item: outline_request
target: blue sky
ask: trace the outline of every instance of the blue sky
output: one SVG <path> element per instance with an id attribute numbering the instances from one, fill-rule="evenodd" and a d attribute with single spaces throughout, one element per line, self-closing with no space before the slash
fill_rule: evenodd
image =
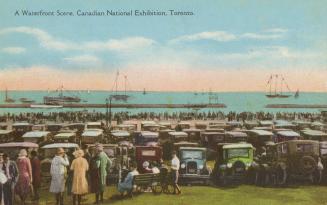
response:
<path id="1" fill-rule="evenodd" d="M 17 1 L 0 0 L 0 67 L 6 74 L 35 68 L 61 72 L 70 76 L 70 72 L 93 72 L 114 74 L 117 69 L 122 70 L 126 73 L 132 70 L 136 72 L 140 66 L 142 72 L 155 72 L 161 69 L 176 71 L 199 72 L 205 70 L 219 72 L 223 70 L 232 71 L 238 70 L 252 72 L 262 72 L 261 78 L 265 78 L 271 73 L 281 72 L 286 73 L 298 71 L 303 74 L 312 73 L 312 68 L 325 73 L 327 66 L 327 0 L 301 2 L 289 0 L 279 1 L 247 1 L 243 0 L 233 1 L 212 0 L 198 1 L 193 0 L 185 1 L 168 0 L 164 1 L 135 1 L 131 0 L 113 1 L 66 1 L 58 0 L 54 1 L 44 0 Z M 79 9 L 84 11 L 129 10 L 148 10 L 167 11 L 171 9 L 178 11 L 194 11 L 194 16 L 164 16 L 131 17 L 127 16 L 83 17 L 79 16 L 69 17 L 39 17 L 13 16 L 16 10 L 40 11 L 46 11 L 71 11 L 75 12 Z M 319 90 L 325 87 L 325 82 L 321 81 L 319 85 L 315 85 L 310 89 Z M 10 85 L 13 79 L 8 79 L 6 84 Z M 259 86 L 250 89 L 260 90 Z M 22 72 L 22 77 L 26 75 Z"/>

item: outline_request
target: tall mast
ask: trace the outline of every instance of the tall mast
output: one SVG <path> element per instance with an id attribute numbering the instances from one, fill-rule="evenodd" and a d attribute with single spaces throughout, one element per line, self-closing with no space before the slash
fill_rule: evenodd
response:
<path id="1" fill-rule="evenodd" d="M 128 76 L 124 75 L 124 81 L 125 79 L 124 83 L 125 91 L 125 96 L 126 94 L 126 89 L 127 77 Z"/>
<path id="2" fill-rule="evenodd" d="M 277 95 L 277 86 L 278 74 L 276 74 L 275 77 L 275 95 Z"/>
<path id="3" fill-rule="evenodd" d="M 117 80 L 118 82 L 119 71 L 117 71 L 115 82 L 115 87 L 116 87 L 115 91 L 116 89 L 116 95 L 118 91 L 118 84 Z"/>
<path id="4" fill-rule="evenodd" d="M 282 75 L 281 78 L 281 85 L 280 92 L 282 96 L 282 94 L 283 90 L 282 92 L 283 87 L 283 83 L 284 79 Z"/>
<path id="5" fill-rule="evenodd" d="M 6 87 L 5 92 L 5 99 L 7 102 L 8 98 L 8 91 Z"/>
<path id="6" fill-rule="evenodd" d="M 270 93 L 269 93 L 271 96 L 272 92 L 272 86 L 271 88 L 273 76 L 272 73 L 268 82 L 270 87 Z"/>

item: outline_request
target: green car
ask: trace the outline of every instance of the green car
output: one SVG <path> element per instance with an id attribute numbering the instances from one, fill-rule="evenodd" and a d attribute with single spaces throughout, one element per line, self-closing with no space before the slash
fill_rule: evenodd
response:
<path id="1" fill-rule="evenodd" d="M 218 150 L 214 168 L 213 173 L 213 177 L 216 183 L 220 183 L 225 185 L 229 182 L 240 182 L 246 179 L 248 172 L 253 164 L 254 148 L 251 144 L 247 143 L 232 143 L 230 144 L 218 144 Z"/>

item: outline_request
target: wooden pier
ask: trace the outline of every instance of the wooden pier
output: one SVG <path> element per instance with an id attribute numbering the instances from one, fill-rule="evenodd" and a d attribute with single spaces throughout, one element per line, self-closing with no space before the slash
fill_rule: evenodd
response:
<path id="1" fill-rule="evenodd" d="M 285 108 L 290 109 L 294 108 L 295 109 L 316 109 L 327 108 L 327 104 L 270 104 L 266 105 L 266 108 L 276 108 L 281 109 Z"/>
<path id="2" fill-rule="evenodd" d="M 172 104 L 123 104 L 125 103 L 117 104 L 111 104 L 111 109 L 112 108 L 184 108 L 193 109 L 212 108 L 224 108 L 228 107 L 224 104 Z M 106 108 L 110 106 L 110 105 L 106 104 L 90 104 L 86 103 L 82 104 L 80 103 L 76 103 L 78 104 L 64 104 L 63 103 L 62 108 Z M 0 108 L 31 108 L 31 104 L 0 104 Z M 33 106 L 38 106 L 36 105 L 44 106 L 44 104 L 33 104 Z M 36 107 L 32 108 L 35 109 L 39 109 Z M 53 109 L 57 109 L 59 108 L 55 108 Z"/>

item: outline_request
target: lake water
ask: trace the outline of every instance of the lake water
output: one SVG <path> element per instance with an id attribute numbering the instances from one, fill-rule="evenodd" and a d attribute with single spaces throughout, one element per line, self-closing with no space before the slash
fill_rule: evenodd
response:
<path id="1" fill-rule="evenodd" d="M 127 94 L 131 96 L 127 102 L 118 102 L 114 101 L 111 103 L 117 103 L 150 104 L 156 103 L 173 104 L 184 104 L 209 103 L 209 99 L 211 95 L 211 103 L 223 103 L 228 107 L 224 108 L 207 108 L 198 110 L 201 112 L 216 111 L 230 112 L 229 111 L 241 112 L 246 111 L 253 112 L 262 111 L 277 112 L 281 111 L 294 112 L 319 112 L 319 109 L 280 109 L 264 108 L 268 104 L 327 104 L 327 93 L 301 93 L 297 99 L 292 96 L 288 98 L 267 98 L 263 92 L 222 92 L 216 93 L 174 92 L 147 92 L 144 96 L 143 92 L 127 92 Z M 75 95 L 79 97 L 86 103 L 105 103 L 109 95 L 114 93 L 106 91 L 81 91 L 77 92 L 66 92 L 65 95 Z M 36 103 L 43 103 L 43 96 L 54 96 L 59 94 L 57 93 L 49 93 L 46 91 L 10 91 L 8 94 L 10 98 L 16 99 L 16 103 L 20 103 L 19 98 L 28 98 L 36 101 Z M 0 113 L 13 112 L 11 113 L 26 112 L 46 112 L 69 111 L 86 110 L 84 109 L 61 108 L 51 109 L 43 109 L 29 108 L 27 109 L 0 109 Z M 113 109 L 113 111 L 127 111 L 132 113 L 153 111 L 154 112 L 161 112 L 166 111 L 170 112 L 183 111 L 195 111 L 191 109 L 174 109 L 170 108 L 164 109 L 150 109 Z M 1 91 L 0 98 L 0 103 L 4 103 L 5 93 Z M 100 111 L 105 112 L 105 109 L 97 109 L 91 108 L 87 111 Z"/>

